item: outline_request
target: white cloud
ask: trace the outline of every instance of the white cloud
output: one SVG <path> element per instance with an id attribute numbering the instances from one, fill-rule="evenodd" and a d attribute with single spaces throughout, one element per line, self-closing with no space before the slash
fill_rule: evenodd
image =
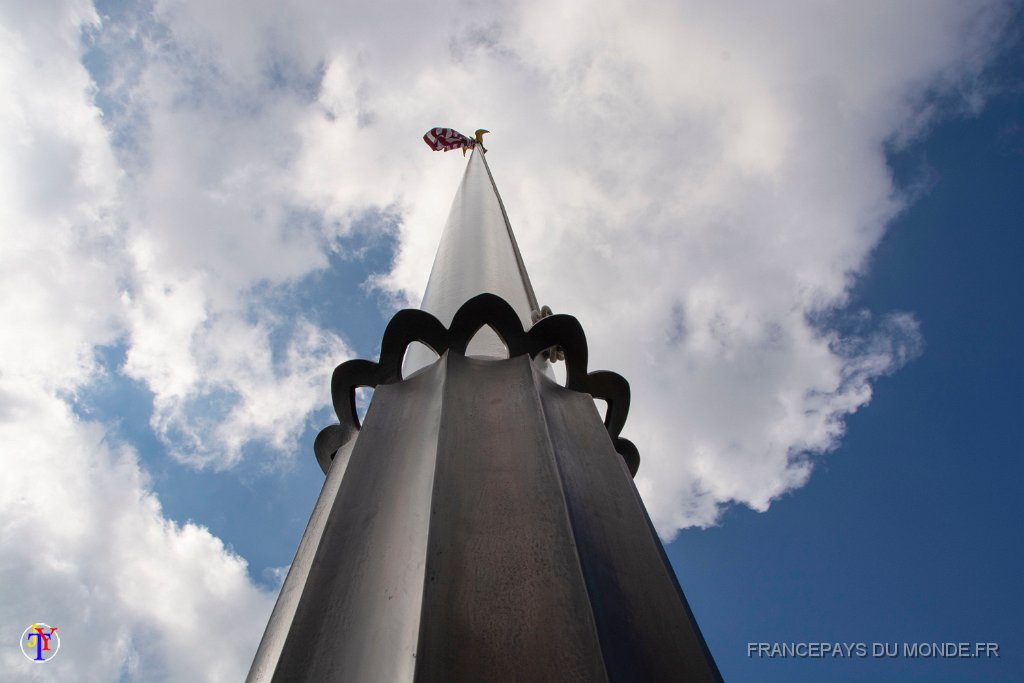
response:
<path id="1" fill-rule="evenodd" d="M 919 3 L 823 9 L 807 3 L 713 7 L 702 4 L 663 6 L 603 3 L 600 8 L 571 1 L 510 7 L 492 16 L 456 15 L 446 42 L 426 31 L 408 39 L 417 58 L 396 72 L 391 59 L 403 50 L 386 31 L 374 47 L 359 43 L 343 60 L 345 40 L 333 44 L 334 57 L 361 70 L 341 80 L 349 108 L 365 92 L 361 106 L 376 113 L 374 126 L 359 131 L 351 122 L 323 119 L 319 132 L 302 136 L 308 159 L 332 155 L 340 178 L 345 163 L 365 171 L 364 182 L 335 191 L 343 207 L 358 190 L 396 182 L 393 169 L 349 153 L 353 140 L 373 140 L 378 158 L 420 170 L 409 121 L 490 127 L 492 162 L 541 300 L 580 317 L 590 335 L 593 363 L 620 371 L 633 382 L 635 403 L 628 431 L 645 459 L 638 482 L 660 531 L 669 537 L 681 526 L 713 523 L 723 503 L 739 502 L 763 511 L 773 499 L 807 481 L 817 455 L 837 446 L 845 417 L 870 401 L 872 379 L 903 364 L 921 344 L 913 318 L 899 312 L 883 318 L 874 336 L 889 342 L 865 345 L 811 321 L 842 308 L 887 225 L 909 201 L 893 184 L 885 158 L 886 144 L 906 142 L 927 128 L 938 98 L 978 89 L 978 76 L 1008 11 L 1004 4 Z M 427 199 L 440 183 L 430 174 L 402 176 L 403 245 L 387 285 L 415 301 L 422 288 L 446 209 Z M 328 77 L 320 99 L 328 97 L 335 81 Z M 432 161 L 445 174 L 451 159 Z M 448 113 L 437 116 L 438 99 Z"/>
<path id="2" fill-rule="evenodd" d="M 0 651 L 0 680 L 105 682 L 115 680 L 236 681 L 244 677 L 272 606 L 273 597 L 258 590 L 248 578 L 246 563 L 203 527 L 190 523 L 179 525 L 165 519 L 131 448 L 109 445 L 100 425 L 77 421 L 66 404 L 42 392 L 23 391 L 4 396 L 18 407 L 8 410 L 0 427 L 5 456 L 5 474 L 0 483 L 0 516 L 3 520 L 0 572 L 0 634 L 9 644 L 17 641 L 26 625 L 43 619 L 62 634 L 60 653 L 44 667 L 31 663 L 16 648 Z"/>
<path id="3" fill-rule="evenodd" d="M 603 7 L 595 16 L 574 13 L 574 3 L 564 3 L 568 17 L 555 32 L 535 23 L 508 42 L 521 59 L 544 74 L 537 89 L 559 90 L 562 108 L 539 125 L 562 140 L 556 155 L 540 148 L 492 156 L 502 187 L 541 300 L 580 317 L 591 341 L 593 363 L 621 371 L 634 385 L 634 408 L 626 434 L 638 442 L 643 460 L 638 482 L 657 527 L 668 537 L 685 525 L 713 523 L 722 503 L 739 502 L 763 511 L 773 499 L 805 482 L 817 454 L 837 446 L 845 417 L 870 401 L 870 381 L 905 362 L 920 345 L 912 318 L 898 313 L 881 326 L 875 343 L 857 345 L 810 321 L 842 306 L 887 224 L 905 205 L 885 166 L 884 145 L 928 123 L 921 115 L 931 97 L 972 81 L 1001 14 L 991 7 L 954 5 L 889 8 L 847 7 L 827 16 L 800 4 L 722 8 L 682 6 L 652 11 Z M 399 270 L 397 282 L 412 286 Z"/>
<path id="4" fill-rule="evenodd" d="M 246 670 L 274 598 L 256 589 L 246 574 L 246 563 L 203 528 L 191 523 L 179 525 L 165 518 L 131 447 L 108 444 L 104 426 L 76 419 L 65 399 L 105 372 L 95 361 L 95 348 L 121 339 L 146 312 L 126 291 L 137 277 L 130 230 L 125 230 L 124 186 L 133 182 L 121 172 L 99 110 L 90 103 L 95 87 L 81 63 L 81 26 L 95 26 L 96 16 L 88 2 L 5 6 L 0 15 L 0 87 L 7 94 L 0 103 L 0 243 L 0 316 L 0 441 L 3 445 L 4 476 L 0 479 L 0 636 L 12 644 L 30 622 L 45 620 L 64 634 L 60 656 L 43 667 L 30 663 L 16 649 L 0 652 L 0 680 L 165 680 L 169 681 L 238 680 Z M 252 373 L 264 384 L 254 389 L 264 396 L 284 386 L 278 397 L 290 402 L 310 374 L 309 364 L 330 340 L 301 323 L 274 377 L 258 366 Z M 234 420 L 237 435 L 249 431 L 278 442 L 304 424 L 306 397 L 253 419 L 242 411 Z M 169 306 L 154 314 L 159 324 L 172 323 L 180 339 L 188 337 L 189 307 Z M 187 379 L 190 359 L 187 353 L 175 358 Z M 224 640 L 213 654 L 209 649 L 211 631 Z M 169 385 L 186 384 L 174 371 L 166 373 Z"/>
<path id="5" fill-rule="evenodd" d="M 175 457 L 197 465 L 212 464 L 219 468 L 230 467 L 242 457 L 242 446 L 255 440 L 282 452 L 294 452 L 296 433 L 304 427 L 307 416 L 327 402 L 330 376 L 335 364 L 349 355 L 338 337 L 322 331 L 304 319 L 296 319 L 291 337 L 279 360 L 272 358 L 269 326 L 265 323 L 251 324 L 236 315 L 222 313 L 193 331 L 182 367 L 197 366 L 203 370 L 182 383 L 180 374 L 166 369 L 175 367 L 173 340 L 161 339 L 154 344 L 133 346 L 126 368 L 131 375 L 145 379 L 155 388 L 153 425 L 168 442 Z M 136 328 L 147 332 L 147 324 Z"/>

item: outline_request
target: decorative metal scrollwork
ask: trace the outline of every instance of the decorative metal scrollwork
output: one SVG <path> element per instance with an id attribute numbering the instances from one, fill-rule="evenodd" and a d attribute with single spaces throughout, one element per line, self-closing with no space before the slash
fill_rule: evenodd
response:
<path id="1" fill-rule="evenodd" d="M 640 460 L 638 450 L 630 441 L 619 436 L 628 415 L 630 396 L 629 382 L 616 373 L 608 371 L 587 372 L 588 350 L 585 334 L 577 318 L 563 314 L 555 314 L 542 318 L 526 332 L 515 310 L 501 298 L 485 292 L 470 299 L 457 311 L 449 329 L 430 313 L 415 309 L 405 309 L 396 313 L 387 326 L 382 340 L 380 360 L 376 362 L 360 359 L 350 360 L 337 366 L 332 376 L 331 391 L 333 405 L 340 423 L 325 428 L 316 437 L 314 448 L 318 462 L 326 473 L 338 449 L 355 437 L 360 427 L 356 411 L 355 392 L 358 387 L 374 388 L 380 385 L 402 381 L 402 365 L 407 347 L 414 341 L 422 342 L 441 357 L 446 351 L 464 355 L 471 339 L 484 325 L 489 325 L 505 343 L 510 358 L 526 354 L 533 358 L 553 347 L 559 347 L 566 361 L 566 388 L 604 400 L 608 406 L 604 422 L 615 449 L 624 460 L 631 474 L 635 476 Z"/>

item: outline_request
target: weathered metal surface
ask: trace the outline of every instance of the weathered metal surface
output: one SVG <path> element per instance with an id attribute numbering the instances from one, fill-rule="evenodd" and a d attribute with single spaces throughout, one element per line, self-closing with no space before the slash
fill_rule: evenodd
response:
<path id="1" fill-rule="evenodd" d="M 313 521 L 279 602 L 250 675 L 250 681 L 534 681 L 721 680 L 631 480 L 637 461 L 632 444 L 618 436 L 628 412 L 628 383 L 613 372 L 587 373 L 587 342 L 578 321 L 568 315 L 550 316 L 525 332 L 514 310 L 494 295 L 479 295 L 457 310 L 448 329 L 424 311 L 400 311 L 386 329 L 379 363 L 352 360 L 336 368 L 331 391 L 340 423 L 325 429 L 317 439 L 318 459 L 328 464 L 330 482 L 340 460 L 351 454 L 320 533 Z M 469 339 L 484 323 L 492 327 L 511 351 L 508 360 L 484 360 L 465 357 Z M 417 339 L 437 351 L 441 361 L 403 381 L 400 368 L 406 347 Z M 555 343 L 566 351 L 567 387 L 558 386 L 531 359 Z M 377 387 L 363 425 L 356 420 L 353 393 L 357 386 Z M 603 424 L 591 396 L 606 398 L 610 408 Z"/>
<path id="2" fill-rule="evenodd" d="M 606 681 L 590 600 L 577 554 L 529 358 L 524 355 L 502 361 L 477 360 L 449 354 L 431 519 L 420 640 L 417 654 L 416 681 Z M 604 433 L 595 411 L 593 426 Z"/>
<path id="3" fill-rule="evenodd" d="M 332 510 L 351 455 L 355 441 L 352 439 L 341 445 L 327 471 L 327 476 L 282 587 L 247 678 L 247 683 L 256 683 L 260 681 L 269 681 L 278 662 L 300 598 L 305 588 L 310 568 L 321 541 L 328 516 Z"/>
<path id="4" fill-rule="evenodd" d="M 413 681 L 428 534 L 445 369 L 443 362 L 404 382 L 378 387 L 330 513 L 272 678 L 274 682 L 381 681 Z"/>
<path id="5" fill-rule="evenodd" d="M 713 681 L 721 679 L 623 460 L 616 457 L 606 434 L 595 428 L 596 408 L 588 396 L 563 389 L 541 376 L 535 378 L 544 415 L 550 451 L 558 469 L 564 502 L 594 613 L 608 678 L 615 681 Z"/>
<path id="6" fill-rule="evenodd" d="M 721 679 L 655 534 L 623 460 L 616 453 L 590 396 L 557 385 L 532 366 L 525 355 L 498 362 L 469 359 L 450 354 L 434 490 L 416 681 L 486 680 L 561 681 L 717 681 Z"/>

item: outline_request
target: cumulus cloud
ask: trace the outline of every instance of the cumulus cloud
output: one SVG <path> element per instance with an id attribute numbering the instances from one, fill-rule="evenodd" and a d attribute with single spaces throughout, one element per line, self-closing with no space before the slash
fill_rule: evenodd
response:
<path id="1" fill-rule="evenodd" d="M 151 424 L 173 457 L 199 467 L 230 468 L 253 450 L 289 458 L 312 410 L 325 404 L 329 371 L 352 353 L 344 319 L 331 330 L 313 316 L 280 303 L 284 293 L 306 286 L 368 215 L 397 219 L 398 254 L 372 281 L 401 305 L 418 301 L 463 164 L 459 155 L 431 155 L 417 140 L 431 125 L 492 129 L 490 160 L 542 304 L 579 316 L 589 336 L 593 366 L 619 371 L 633 383 L 634 405 L 626 432 L 644 457 L 637 483 L 663 536 L 689 525 L 713 524 L 725 504 L 761 509 L 807 480 L 821 454 L 838 446 L 845 417 L 870 402 L 873 381 L 919 354 L 923 342 L 911 312 L 848 312 L 849 294 L 887 226 L 910 201 L 886 168 L 886 149 L 913 140 L 947 109 L 976 110 L 984 95 L 983 69 L 1012 9 L 1004 2 L 807 3 L 580 3 L 434 4 L 429 11 L 390 3 L 361 3 L 163 0 L 104 4 L 55 0 L 0 7 L 0 237 L 0 317 L 0 422 L 9 466 L 1 483 L 4 624 L 43 619 L 31 610 L 72 605 L 56 616 L 97 638 L 80 642 L 85 680 L 234 680 L 245 667 L 270 603 L 248 580 L 244 562 L 201 527 L 165 520 L 132 448 L 109 443 L 103 426 L 75 418 L 65 401 L 106 371 L 141 381 L 155 397 Z M 126 347 L 123 367 L 106 368 L 96 361 L 95 348 L 114 343 Z M 209 629 L 226 634 L 217 669 L 200 656 Z M 54 509 L 63 523 L 42 545 L 28 539 Z M 39 667 L 18 677 L 61 675 Z"/>
<path id="2" fill-rule="evenodd" d="M 415 141 L 424 128 L 437 123 L 493 129 L 492 162 L 541 298 L 556 309 L 579 315 L 590 334 L 594 360 L 631 378 L 636 399 L 630 433 L 645 456 L 638 482 L 658 527 L 667 538 L 685 525 L 714 523 L 721 506 L 735 501 L 763 511 L 775 498 L 807 481 L 817 455 L 837 446 L 845 417 L 870 401 L 871 380 L 900 366 L 921 346 L 912 316 L 884 311 L 878 327 L 845 337 L 820 321 L 843 307 L 875 244 L 908 200 L 890 177 L 885 150 L 924 131 L 943 96 L 976 97 L 980 72 L 1009 10 L 1000 3 L 929 3 L 822 9 L 805 3 L 732 7 L 602 4 L 599 9 L 570 0 L 537 7 L 521 4 L 489 10 L 470 4 L 404 21 L 388 4 L 358 11 L 329 33 L 319 29 L 336 18 L 331 9 L 301 5 L 283 25 L 273 5 L 256 4 L 253 23 L 238 31 L 225 6 L 192 8 L 180 2 L 164 6 L 169 26 L 200 53 L 223 55 L 217 73 L 246 74 L 253 85 L 275 63 L 285 61 L 299 73 L 322 73 L 314 98 L 281 128 L 294 133 L 293 193 L 341 229 L 363 202 L 396 208 L 402 217 L 400 249 L 392 270 L 376 282 L 409 304 L 419 300 L 460 162 L 416 152 Z M 307 36 L 300 46 L 281 37 L 285 29 Z"/>
<path id="3" fill-rule="evenodd" d="M 60 654 L 44 667 L 28 661 L 19 651 L 6 648 L 0 655 L 0 679 L 12 681 L 77 681 L 101 683 L 115 680 L 236 681 L 244 677 L 274 599 L 255 587 L 248 576 L 246 563 L 203 527 L 190 523 L 179 525 L 165 518 L 132 449 L 107 443 L 103 426 L 78 421 L 64 402 L 42 392 L 25 391 L 4 397 L 16 405 L 0 424 L 5 453 L 5 474 L 0 484 L 0 512 L 4 563 L 0 563 L 0 634 L 9 644 L 18 641 L 25 626 L 43 617 L 63 633 Z"/>
<path id="4" fill-rule="evenodd" d="M 0 106 L 0 176 L 4 195 L 0 204 L 0 316 L 0 440 L 3 444 L 4 475 L 0 480 L 0 592 L 0 627 L 7 642 L 16 642 L 26 624 L 45 619 L 64 631 L 61 656 L 44 667 L 35 666 L 14 649 L 0 654 L 0 680 L 238 680 L 246 669 L 273 601 L 248 578 L 246 562 L 201 526 L 166 519 L 131 446 L 108 442 L 106 426 L 77 419 L 67 400 L 109 370 L 97 362 L 96 348 L 136 336 L 158 338 L 161 325 L 185 351 L 174 359 L 159 396 L 219 382 L 238 389 L 239 399 L 219 429 L 279 446 L 303 426 L 311 399 L 302 391 L 314 373 L 325 382 L 329 368 L 310 369 L 320 354 L 344 355 L 340 340 L 295 317 L 282 321 L 289 329 L 278 360 L 247 349 L 234 354 L 230 343 L 266 347 L 266 340 L 239 325 L 218 337 L 221 346 L 192 345 L 191 319 L 231 319 L 230 305 L 211 306 L 209 293 L 167 283 L 153 310 L 146 308 L 147 277 L 160 278 L 155 269 L 143 271 L 147 231 L 133 222 L 132 203 L 124 200 L 135 181 L 111 144 L 111 132 L 92 100 L 99 93 L 82 61 L 81 30 L 98 30 L 100 20 L 88 2 L 6 5 L 0 12 L 0 85 L 6 94 Z M 215 658 L 207 655 L 211 632 L 226 640 Z M 153 358 L 152 345 L 132 344 L 142 358 Z M 266 336 L 268 313 L 250 325 Z M 198 269 L 180 280 L 186 284 L 203 278 Z M 227 443 L 219 455 L 229 459 L 237 444 Z"/>
<path id="5" fill-rule="evenodd" d="M 509 108 L 495 114 L 491 130 L 531 131 L 504 150 L 494 136 L 492 163 L 541 301 L 579 316 L 588 332 L 594 363 L 621 371 L 633 382 L 634 406 L 626 434 L 639 445 L 644 462 L 637 481 L 660 533 L 669 538 L 682 526 L 713 524 L 724 504 L 736 502 L 764 511 L 773 499 L 805 483 L 819 454 L 837 447 L 846 416 L 870 402 L 872 380 L 901 366 L 922 347 L 916 324 L 910 314 L 885 311 L 876 326 L 842 333 L 821 321 L 842 308 L 887 225 L 909 200 L 893 182 L 884 157 L 888 146 L 904 143 L 927 128 L 938 98 L 973 89 L 1006 8 L 998 5 L 910 5 L 822 10 L 802 3 L 737 7 L 603 5 L 598 10 L 563 1 L 538 12 L 525 8 L 479 38 L 457 68 L 487 74 L 477 91 L 508 104 L 500 88 L 527 81 Z M 427 255 L 410 239 L 392 274 L 391 285 L 413 293 Z"/>
<path id="6" fill-rule="evenodd" d="M 123 372 L 145 384 L 154 395 L 153 427 L 175 457 L 198 466 L 229 467 L 241 458 L 244 445 L 256 441 L 282 452 L 291 451 L 308 415 L 318 406 L 332 367 L 352 354 L 336 334 L 320 329 L 300 312 L 273 306 L 276 288 L 286 287 L 326 266 L 331 230 L 293 190 L 292 157 L 299 153 L 290 123 L 300 116 L 321 73 L 316 66 L 290 74 L 287 58 L 276 67 L 284 72 L 250 72 L 248 63 L 190 39 L 188 30 L 175 24 L 176 8 L 142 5 L 116 17 L 105 17 L 106 25 L 89 33 L 93 59 L 104 78 L 100 94 L 106 105 L 107 127 L 121 143 L 114 148 L 127 173 L 118 204 L 128 276 L 121 298 L 128 348 Z M 371 204 L 350 204 L 352 220 Z"/>

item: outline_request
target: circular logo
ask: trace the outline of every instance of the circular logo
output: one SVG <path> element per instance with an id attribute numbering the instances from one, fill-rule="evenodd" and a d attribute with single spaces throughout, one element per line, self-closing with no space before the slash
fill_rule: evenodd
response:
<path id="1" fill-rule="evenodd" d="M 33 662 L 43 663 L 53 658 L 59 649 L 60 643 L 56 628 L 43 623 L 34 623 L 27 628 L 21 637 L 21 649 L 24 655 Z"/>

